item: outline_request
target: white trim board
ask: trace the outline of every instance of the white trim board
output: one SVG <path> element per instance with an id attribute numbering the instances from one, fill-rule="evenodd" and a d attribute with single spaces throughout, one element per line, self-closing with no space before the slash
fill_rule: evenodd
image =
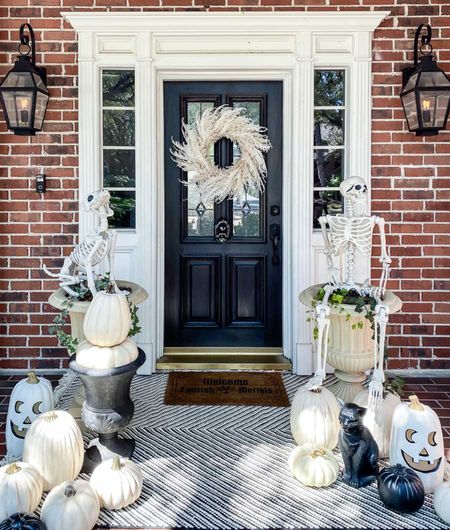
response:
<path id="1" fill-rule="evenodd" d="M 164 163 L 163 82 L 169 80 L 281 80 L 284 86 L 283 165 L 283 354 L 291 359 L 295 373 L 307 374 L 312 372 L 311 330 L 304 309 L 298 301 L 298 295 L 304 288 L 326 278 L 321 239 L 312 229 L 313 117 L 313 83 L 315 67 L 344 68 L 347 72 L 348 116 L 348 146 L 347 175 L 361 175 L 370 181 L 371 33 L 390 12 L 326 12 L 297 13 L 288 12 L 255 13 L 245 12 L 216 13 L 104 12 L 71 12 L 62 14 L 79 34 L 79 85 L 80 201 L 88 193 L 101 185 L 100 150 L 100 72 L 102 68 L 134 68 L 136 83 L 136 190 L 137 197 L 136 230 L 120 232 L 117 249 L 128 279 L 138 282 L 149 291 L 149 299 L 140 309 L 143 331 L 138 340 L 148 355 L 142 373 L 152 373 L 157 360 L 163 353 L 164 289 Z M 92 228 L 89 215 L 80 210 L 80 236 Z M 369 263 L 360 262 L 359 271 L 368 275 Z"/>

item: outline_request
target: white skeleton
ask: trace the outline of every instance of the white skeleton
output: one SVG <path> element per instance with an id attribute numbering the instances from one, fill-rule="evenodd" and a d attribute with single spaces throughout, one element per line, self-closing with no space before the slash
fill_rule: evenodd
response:
<path id="1" fill-rule="evenodd" d="M 110 275 L 110 279 L 116 292 L 119 292 L 114 276 L 114 254 L 117 236 L 117 232 L 108 229 L 108 217 L 112 217 L 113 211 L 109 206 L 110 194 L 107 190 L 102 189 L 89 194 L 83 204 L 85 210 L 91 212 L 99 218 L 99 227 L 79 243 L 65 260 L 60 272 L 55 274 L 49 271 L 44 264 L 43 268 L 47 275 L 60 279 L 60 286 L 71 296 L 78 296 L 77 292 L 73 290 L 70 286 L 78 285 L 87 280 L 88 287 L 94 296 L 97 292 L 95 285 L 96 274 L 94 268 L 106 258 L 107 266 L 106 270 Z"/>
<path id="2" fill-rule="evenodd" d="M 318 331 L 317 360 L 317 369 L 313 377 L 306 385 L 311 389 L 322 385 L 324 379 L 328 345 L 327 344 L 330 321 L 330 308 L 328 304 L 329 297 L 336 289 L 356 290 L 360 295 L 373 297 L 377 302 L 375 309 L 374 371 L 369 386 L 369 408 L 378 409 L 382 403 L 384 378 L 383 364 L 386 328 L 388 321 L 388 306 L 382 302 L 385 293 L 391 261 L 387 251 L 384 219 L 378 216 L 366 216 L 362 209 L 366 202 L 367 186 L 361 177 L 351 177 L 341 182 L 340 191 L 345 200 L 345 214 L 333 216 L 329 215 L 321 216 L 319 220 L 325 245 L 325 252 L 327 257 L 330 280 L 326 286 L 324 299 L 315 307 Z M 362 284 L 356 283 L 354 275 L 355 271 L 355 255 L 357 251 L 370 259 L 372 244 L 372 237 L 375 225 L 379 227 L 381 246 L 380 262 L 382 266 L 382 273 L 378 287 L 371 286 L 368 279 Z M 344 254 L 346 263 L 345 278 L 343 278 L 339 269 L 335 266 L 333 258 Z"/>

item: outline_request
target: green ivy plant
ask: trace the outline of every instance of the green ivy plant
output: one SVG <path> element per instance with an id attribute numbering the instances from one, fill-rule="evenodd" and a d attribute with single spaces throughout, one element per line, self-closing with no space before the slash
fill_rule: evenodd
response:
<path id="1" fill-rule="evenodd" d="M 70 334 L 64 331 L 64 327 L 68 325 L 69 313 L 75 301 L 92 301 L 92 294 L 88 287 L 82 283 L 71 288 L 77 293 L 77 296 L 66 295 L 66 300 L 63 304 L 63 309 L 55 317 L 51 326 L 49 326 L 49 334 L 56 336 L 60 345 L 67 348 L 69 354 L 75 353 L 78 345 L 78 339 Z M 128 300 L 132 324 L 128 336 L 131 337 L 136 335 L 141 332 L 141 328 L 138 315 L 138 310 L 137 306 Z M 95 282 L 96 291 L 110 291 L 113 287 L 108 272 L 102 276 L 98 277 Z"/>
<path id="2" fill-rule="evenodd" d="M 373 333 L 374 331 L 374 323 L 375 307 L 377 303 L 374 298 L 366 295 L 361 295 L 354 289 L 349 290 L 340 288 L 332 292 L 328 301 L 329 306 L 337 310 L 340 314 L 345 316 L 346 321 L 350 320 L 351 315 L 343 305 L 353 305 L 355 313 L 361 313 L 369 322 Z M 315 310 L 318 303 L 322 301 L 325 295 L 325 284 L 317 293 L 313 299 L 311 305 L 311 309 L 309 312 L 308 322 L 316 319 L 310 315 L 315 315 Z M 363 321 L 352 324 L 352 330 L 363 329 Z M 313 330 L 313 338 L 318 339 L 318 329 L 316 324 Z"/>

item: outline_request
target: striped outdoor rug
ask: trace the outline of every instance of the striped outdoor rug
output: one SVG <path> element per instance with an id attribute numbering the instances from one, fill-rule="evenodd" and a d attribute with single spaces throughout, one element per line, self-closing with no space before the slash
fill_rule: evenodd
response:
<path id="1" fill-rule="evenodd" d="M 357 491 L 339 481 L 325 490 L 304 487 L 290 476 L 287 459 L 294 445 L 289 426 L 289 408 L 216 406 L 168 406 L 163 404 L 168 375 L 163 373 L 147 377 L 136 377 L 133 383 L 132 392 L 136 407 L 135 416 L 125 435 L 134 437 L 137 443 L 134 460 L 140 464 L 145 477 L 142 497 L 133 505 L 118 512 L 101 511 L 99 526 L 130 528 L 172 528 L 177 527 L 215 529 L 350 528 L 377 529 L 440 529 L 448 527 L 439 520 L 433 509 L 431 496 L 427 496 L 424 507 L 416 514 L 401 515 L 386 510 L 379 499 L 375 485 Z M 284 383 L 290 398 L 305 379 L 294 375 L 284 375 Z M 60 396 L 59 406 L 67 409 L 78 382 L 73 380 Z"/>

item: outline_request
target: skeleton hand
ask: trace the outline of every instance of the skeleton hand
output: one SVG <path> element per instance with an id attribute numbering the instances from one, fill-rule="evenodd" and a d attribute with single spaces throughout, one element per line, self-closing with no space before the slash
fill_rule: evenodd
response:
<path id="1" fill-rule="evenodd" d="M 322 369 L 318 369 L 315 373 L 314 375 L 305 385 L 308 390 L 315 390 L 320 387 L 321 387 L 326 376 L 326 372 Z"/>
<path id="2" fill-rule="evenodd" d="M 375 369 L 372 374 L 372 378 L 369 384 L 369 393 L 368 408 L 373 411 L 379 410 L 381 407 L 383 399 L 384 388 L 383 384 L 385 380 L 385 376 L 383 370 L 379 369 Z"/>

